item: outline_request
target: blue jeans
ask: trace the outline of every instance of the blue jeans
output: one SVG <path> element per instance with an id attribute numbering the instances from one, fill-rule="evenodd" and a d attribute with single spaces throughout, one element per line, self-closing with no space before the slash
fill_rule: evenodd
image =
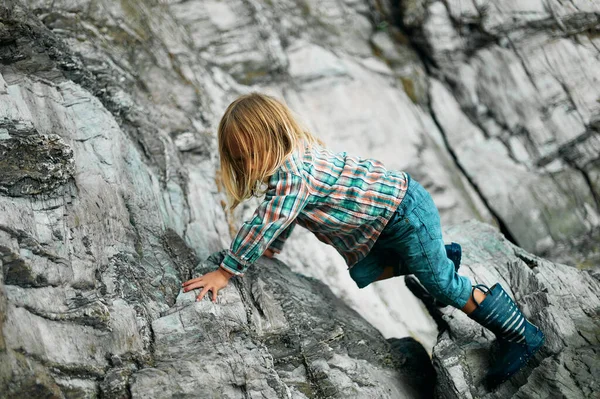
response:
<path id="1" fill-rule="evenodd" d="M 451 260 L 447 258 L 442 235 L 439 213 L 429 193 L 416 181 L 409 177 L 407 191 L 401 203 L 382 232 L 368 255 L 350 268 L 350 275 L 361 289 L 377 279 L 387 266 L 393 266 L 395 276 L 410 274 L 414 274 L 425 288 L 439 301 L 460 309 L 466 305 L 471 293 L 471 283 L 468 277 L 458 275 Z"/>

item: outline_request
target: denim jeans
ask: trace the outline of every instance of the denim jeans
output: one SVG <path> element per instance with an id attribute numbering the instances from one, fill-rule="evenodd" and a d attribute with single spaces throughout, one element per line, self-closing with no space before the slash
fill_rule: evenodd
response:
<path id="1" fill-rule="evenodd" d="M 425 288 L 439 301 L 460 309 L 467 303 L 471 293 L 471 283 L 468 277 L 457 275 L 453 262 L 447 257 L 442 235 L 439 214 L 430 194 L 416 181 L 408 176 L 408 189 L 400 205 L 382 232 L 368 255 L 349 269 L 350 275 L 361 289 L 378 278 L 387 266 L 393 266 L 395 276 L 414 274 Z"/>

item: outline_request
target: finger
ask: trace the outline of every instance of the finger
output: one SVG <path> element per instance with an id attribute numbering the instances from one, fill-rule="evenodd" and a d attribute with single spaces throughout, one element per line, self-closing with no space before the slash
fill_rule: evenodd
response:
<path id="1" fill-rule="evenodd" d="M 182 284 L 183 287 L 187 286 L 194 283 L 201 281 L 204 277 L 205 276 L 201 276 L 194 279 L 189 280 L 183 283 Z"/>
<path id="2" fill-rule="evenodd" d="M 198 297 L 197 296 L 196 301 L 201 301 L 206 294 L 210 289 L 209 286 L 205 286 L 202 290 Z"/>
<path id="3" fill-rule="evenodd" d="M 201 276 L 187 281 L 181 284 L 184 286 L 184 287 L 197 282 L 202 281 L 202 280 L 204 277 L 205 276 Z"/>
<path id="4" fill-rule="evenodd" d="M 200 288 L 206 285 L 207 283 L 203 281 L 199 281 L 201 282 L 197 282 L 184 287 L 182 287 L 183 291 L 184 292 L 188 292 L 197 288 Z"/>
<path id="5" fill-rule="evenodd" d="M 218 294 L 219 290 L 217 289 L 213 289 L 212 292 L 212 302 L 215 303 L 216 303 L 216 301 Z"/>

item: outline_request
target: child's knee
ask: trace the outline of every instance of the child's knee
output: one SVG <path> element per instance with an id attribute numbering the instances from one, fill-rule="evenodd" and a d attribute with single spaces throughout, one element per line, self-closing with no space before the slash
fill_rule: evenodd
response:
<path id="1" fill-rule="evenodd" d="M 447 300 L 449 291 L 447 286 L 443 286 L 436 280 L 431 280 L 427 281 L 420 281 L 423 285 L 432 296 L 437 300 L 448 305 Z"/>
<path id="2" fill-rule="evenodd" d="M 351 277 L 360 289 L 361 289 L 367 286 L 372 282 L 368 280 L 368 276 L 365 276 L 358 273 L 353 273 L 351 268 L 350 273 Z"/>

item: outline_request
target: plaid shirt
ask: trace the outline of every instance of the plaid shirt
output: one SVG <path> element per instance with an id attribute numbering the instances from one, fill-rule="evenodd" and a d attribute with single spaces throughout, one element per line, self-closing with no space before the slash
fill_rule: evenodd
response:
<path id="1" fill-rule="evenodd" d="M 301 225 L 316 235 L 318 239 L 333 246 L 344 258 L 349 268 L 367 255 L 403 198 L 407 188 L 407 177 L 404 172 L 388 171 L 381 162 L 371 159 L 364 159 L 343 153 L 336 153 L 317 145 L 305 148 L 303 153 L 297 151 L 291 154 L 270 179 L 264 199 L 255 212 L 251 221 L 244 223 L 237 234 L 221 265 L 233 274 L 240 275 L 268 249 L 280 250 L 296 224 Z"/>

